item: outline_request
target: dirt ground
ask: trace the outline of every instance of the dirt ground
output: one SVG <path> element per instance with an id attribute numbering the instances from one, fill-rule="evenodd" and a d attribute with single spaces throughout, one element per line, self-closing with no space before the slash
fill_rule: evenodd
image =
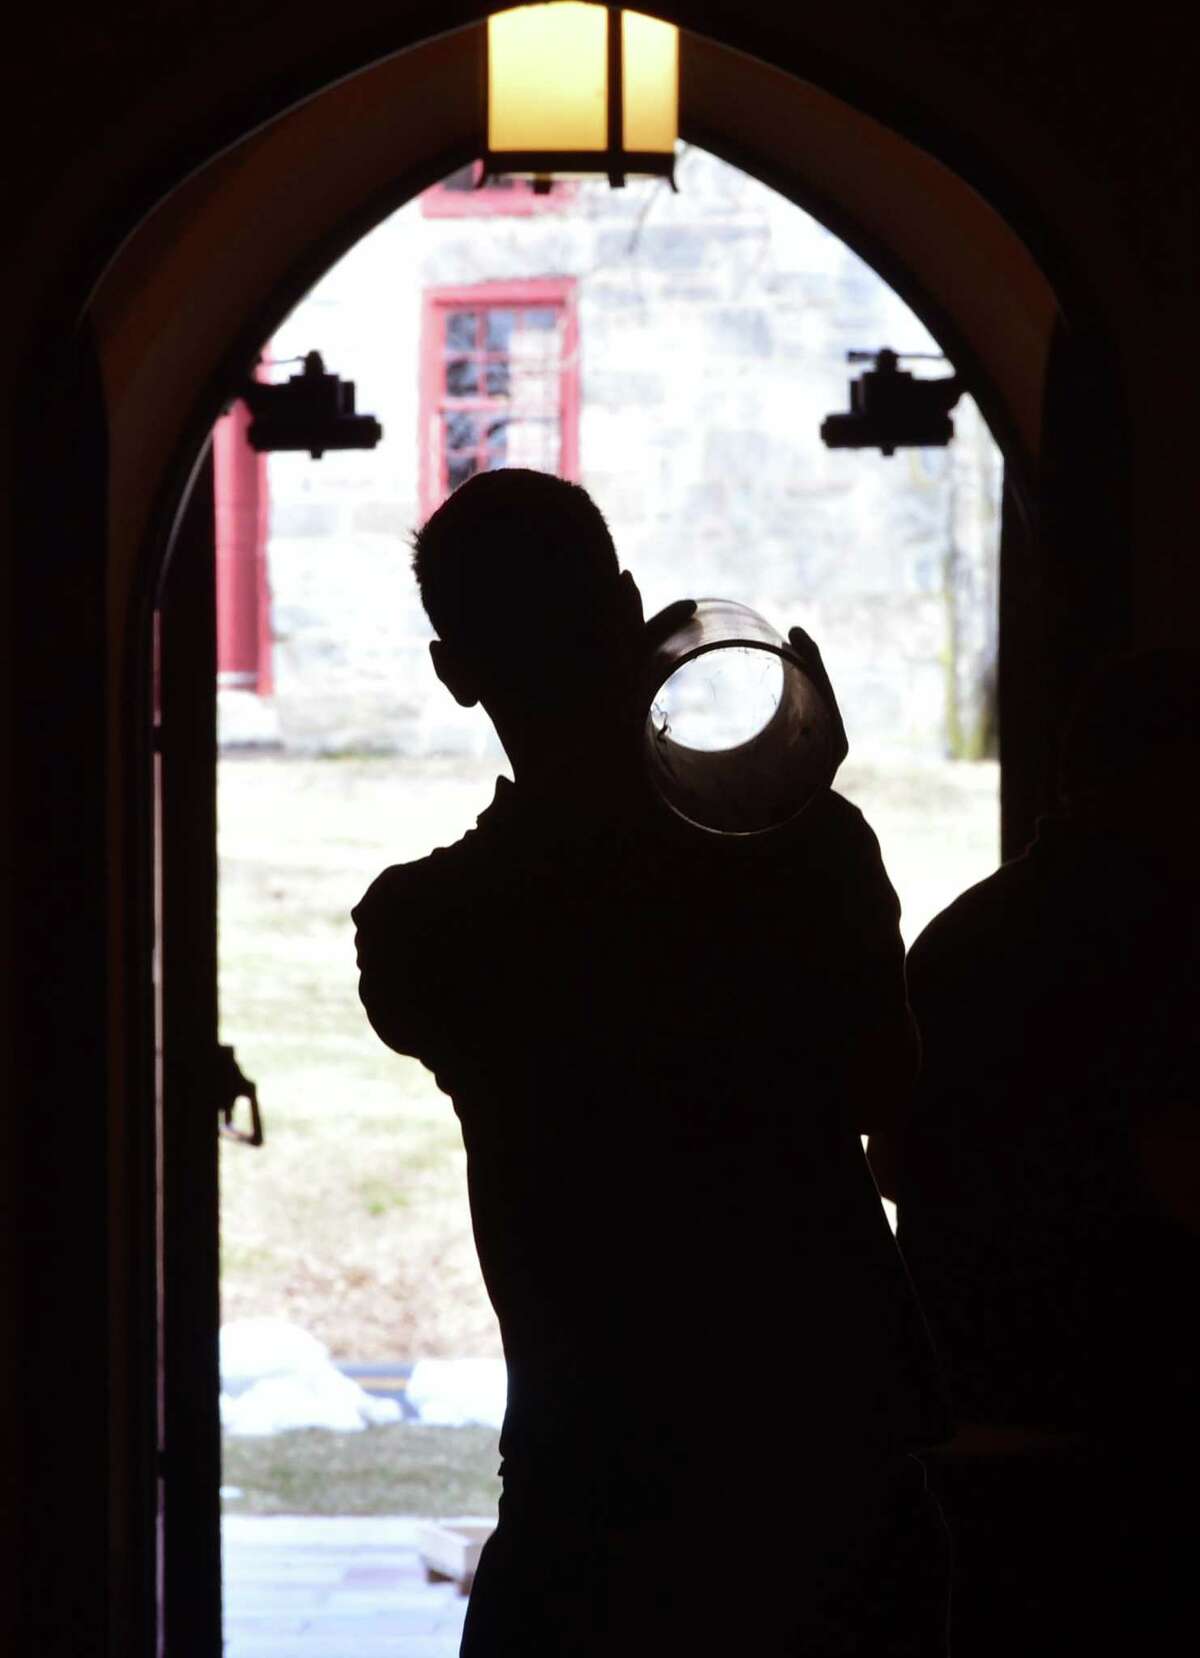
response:
<path id="1" fill-rule="evenodd" d="M 327 1343 L 337 1358 L 497 1355 L 499 1338 L 475 1263 L 465 1192 L 465 1159 L 453 1109 L 421 1065 L 389 1053 L 372 1034 L 358 1005 L 350 909 L 380 868 L 455 840 L 491 798 L 496 768 L 446 761 L 416 762 L 378 756 L 313 760 L 248 755 L 223 758 L 219 769 L 220 929 L 222 1040 L 234 1043 L 243 1067 L 258 1083 L 267 1131 L 262 1150 L 222 1143 L 222 1317 L 273 1314 L 293 1319 Z M 998 773 L 995 764 L 915 763 L 855 756 L 839 775 L 838 789 L 862 808 L 877 832 L 904 910 L 903 927 L 908 942 L 952 897 L 995 867 L 998 854 Z"/>

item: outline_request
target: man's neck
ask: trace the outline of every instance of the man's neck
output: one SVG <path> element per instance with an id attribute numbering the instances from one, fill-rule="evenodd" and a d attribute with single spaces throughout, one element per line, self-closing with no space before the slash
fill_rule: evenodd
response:
<path id="1" fill-rule="evenodd" d="M 603 817 L 620 810 L 640 781 L 636 741 L 613 721 L 566 720 L 540 723 L 534 730 L 524 723 L 516 732 L 497 719 L 496 725 L 511 764 L 516 788 L 522 800 L 545 807 L 555 816 Z"/>

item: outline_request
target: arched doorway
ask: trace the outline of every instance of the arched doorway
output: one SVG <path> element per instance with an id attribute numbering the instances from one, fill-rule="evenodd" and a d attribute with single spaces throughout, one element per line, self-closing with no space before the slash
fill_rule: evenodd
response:
<path id="1" fill-rule="evenodd" d="M 415 47 L 316 97 L 213 163 L 164 202 L 112 265 L 90 308 L 108 397 L 112 451 L 110 611 L 125 627 L 114 662 L 134 714 L 124 738 L 135 826 L 126 873 L 128 893 L 148 895 L 155 826 L 136 806 L 147 799 L 151 762 L 151 633 L 154 595 L 172 549 L 203 530 L 181 513 L 211 421 L 238 383 L 255 348 L 315 275 L 390 207 L 475 153 L 477 29 Z M 1015 503 L 1034 504 L 1044 364 L 1056 313 L 1054 294 L 1018 236 L 954 174 L 902 138 L 819 89 L 693 35 L 685 49 L 683 132 L 810 207 L 878 266 L 946 344 L 1005 447 Z M 177 1651 L 204 1651 L 213 1638 L 203 1587 L 214 1575 L 214 1518 L 199 1501 L 189 1512 L 187 1574 L 167 1590 L 167 1616 Z M 171 1122 L 211 1135 L 211 1103 L 204 1100 L 207 1059 L 167 1040 L 164 1068 L 177 1079 L 178 1106 L 168 1104 L 165 1126 L 168 1166 L 188 1169 L 187 1141 L 171 1143 Z M 130 1038 L 135 1051 L 148 1052 L 153 1036 L 151 963 L 132 952 L 121 957 L 138 1026 Z M 190 894 L 189 915 L 202 927 L 204 909 L 185 837 L 163 847 L 169 883 Z M 148 1085 L 128 1095 L 127 1146 L 153 1145 L 154 1098 Z M 203 752 L 192 748 L 179 776 L 194 828 L 204 817 L 188 767 Z M 145 1506 L 129 1519 L 135 1547 L 149 1560 L 155 1552 Z M 168 920 L 178 974 L 201 959 Z M 133 1304 L 150 1307 L 152 1285 L 145 1276 Z M 163 726 L 163 765 L 171 766 L 172 734 Z M 135 1164 L 133 1182 L 145 1195 L 146 1164 Z M 166 1560 L 185 1558 L 168 1540 Z M 1005 271 L 1002 293 L 990 278 Z M 194 1181 L 181 1208 L 196 1200 Z"/>
<path id="2" fill-rule="evenodd" d="M 846 399 L 846 347 L 881 337 L 915 350 L 936 348 L 890 290 L 836 238 L 767 187 L 691 144 L 677 159 L 678 194 L 651 183 L 622 192 L 586 183 L 551 198 L 492 197 L 442 184 L 402 207 L 352 248 L 286 318 L 270 345 L 282 364 L 318 341 L 385 429 L 373 452 L 269 457 L 272 528 L 263 552 L 279 623 L 272 694 L 222 690 L 218 770 L 222 1035 L 258 1082 L 270 1131 L 265 1155 L 222 1145 L 222 1320 L 283 1316 L 345 1360 L 371 1361 L 394 1377 L 408 1360 L 471 1356 L 477 1377 L 500 1350 L 471 1245 L 456 1121 L 421 1066 L 385 1055 L 365 1028 L 346 961 L 346 914 L 379 867 L 455 840 L 487 804 L 504 756 L 482 757 L 487 722 L 441 697 L 429 674 L 422 617 L 406 559 L 406 535 L 465 469 L 519 456 L 568 472 L 591 488 L 651 611 L 679 591 L 736 593 L 779 622 L 800 615 L 821 640 L 851 733 L 852 761 L 837 782 L 879 834 L 910 938 L 958 891 L 995 867 L 995 767 L 945 762 L 943 627 L 951 468 L 962 506 L 997 459 L 975 446 L 971 405 L 958 403 L 953 448 L 894 457 L 825 451 L 817 432 L 823 413 Z M 228 1401 L 224 1461 L 225 1629 L 230 1651 L 268 1628 L 258 1574 L 275 1549 L 271 1531 L 322 1536 L 323 1518 L 258 1518 L 286 1485 L 294 1513 L 388 1511 L 357 1524 L 399 1527 L 437 1512 L 437 1497 L 412 1479 L 410 1457 L 470 1454 L 481 1487 L 498 1461 L 477 1430 L 428 1424 L 245 1440 L 229 1433 L 254 1393 Z M 392 1595 L 432 1622 L 462 1606 L 443 1587 L 422 1606 L 412 1556 L 394 1551 Z M 439 1483 L 459 1515 L 495 1516 L 492 1490 L 464 1499 L 458 1476 Z M 735 1411 L 737 1363 L 729 1353 L 707 1379 Z M 959 556 L 981 529 L 956 511 Z M 995 593 L 961 608 L 983 627 Z M 312 1611 L 310 1630 L 335 1615 L 333 1595 Z M 413 1391 L 438 1415 L 419 1361 Z M 237 411 L 222 420 L 223 441 L 237 441 Z M 956 865 L 992 831 L 981 862 Z M 447 1191 L 435 1201 L 429 1186 L 444 1168 Z M 320 1464 L 322 1495 L 303 1493 Z M 273 719 L 274 752 L 260 746 Z"/>

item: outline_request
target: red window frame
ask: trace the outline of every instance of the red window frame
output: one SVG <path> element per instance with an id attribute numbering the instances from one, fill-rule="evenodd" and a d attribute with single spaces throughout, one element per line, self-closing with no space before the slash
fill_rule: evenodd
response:
<path id="1" fill-rule="evenodd" d="M 543 193 L 535 191 L 531 180 L 519 178 L 491 180 L 481 188 L 476 188 L 483 164 L 477 160 L 470 164 L 472 188 L 452 188 L 443 181 L 425 190 L 420 197 L 422 214 L 427 217 L 474 217 L 498 215 L 523 216 L 559 212 L 572 204 L 577 190 L 576 181 L 555 181 L 551 191 Z"/>
<path id="2" fill-rule="evenodd" d="M 563 313 L 562 351 L 559 375 L 559 416 L 560 450 L 557 476 L 578 482 L 580 392 L 576 284 L 574 278 L 558 277 L 512 280 L 432 288 L 423 295 L 419 428 L 419 490 L 422 518 L 428 517 L 448 495 L 441 417 L 444 406 L 503 410 L 511 406 L 506 399 L 489 400 L 485 395 L 453 400 L 445 395 L 443 377 L 447 315 L 453 311 L 552 306 Z"/>

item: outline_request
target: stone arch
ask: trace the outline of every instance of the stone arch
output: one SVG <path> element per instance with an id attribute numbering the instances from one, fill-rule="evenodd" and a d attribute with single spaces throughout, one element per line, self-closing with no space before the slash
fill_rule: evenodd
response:
<path id="1" fill-rule="evenodd" d="M 163 200 L 110 263 L 89 304 L 107 397 L 110 447 L 110 521 L 116 606 L 123 611 L 147 576 L 144 540 L 157 513 L 158 544 L 206 432 L 263 338 L 321 272 L 391 209 L 476 152 L 481 29 L 477 24 L 394 54 L 299 105 L 211 162 Z M 808 81 L 687 32 L 681 42 L 681 133 L 777 188 L 823 222 L 879 270 L 946 346 L 996 434 L 1023 501 L 1031 507 L 1036 489 L 1045 365 L 1059 307 L 1052 287 L 1020 236 L 961 177 L 899 134 Z"/>

